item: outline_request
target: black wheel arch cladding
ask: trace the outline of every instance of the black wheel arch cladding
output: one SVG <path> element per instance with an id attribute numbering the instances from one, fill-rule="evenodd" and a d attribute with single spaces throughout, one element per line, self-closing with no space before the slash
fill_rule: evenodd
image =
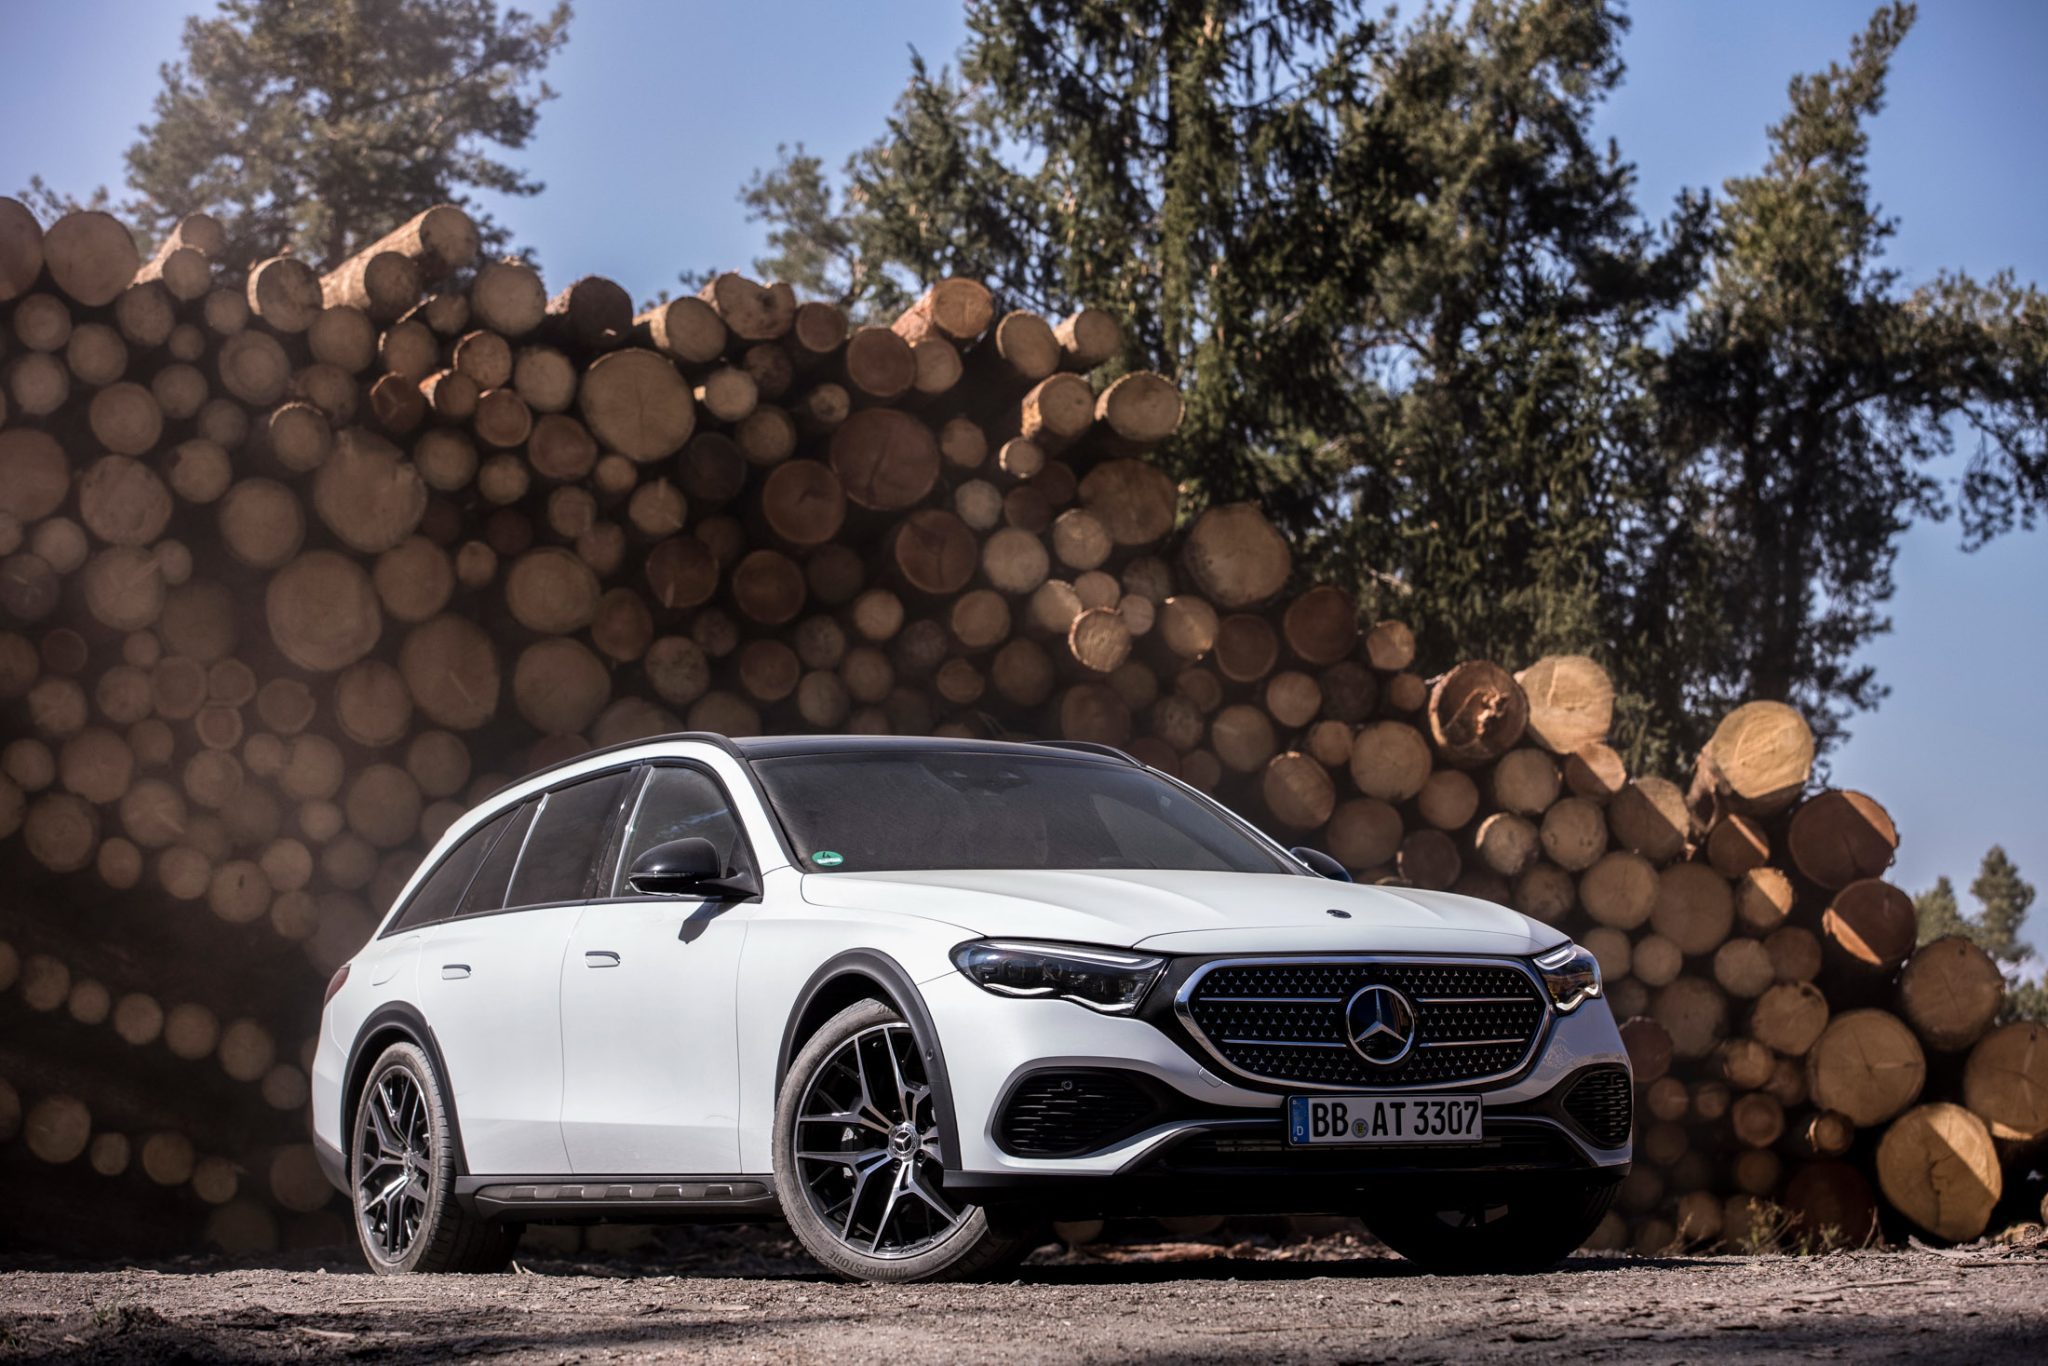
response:
<path id="1" fill-rule="evenodd" d="M 778 1099 L 794 1058 L 811 1035 L 829 1018 L 859 999 L 876 997 L 895 1010 L 911 1028 L 924 1062 L 939 1130 L 942 1166 L 951 1171 L 960 1168 L 960 1146 L 949 1078 L 939 1034 L 910 975 L 890 957 L 876 950 L 858 949 L 842 952 L 819 967 L 800 990 L 786 1020 L 777 1061 L 775 1092 Z"/>
<path id="2" fill-rule="evenodd" d="M 353 1166 L 353 1129 L 361 1090 L 371 1066 L 392 1043 L 408 1042 L 423 1050 L 434 1072 L 441 1101 L 446 1113 L 456 1176 L 469 1175 L 454 1091 L 454 1083 L 434 1033 L 420 1012 L 407 1002 L 389 1002 L 372 1012 L 359 1028 L 348 1055 L 341 1095 L 342 1115 L 340 1136 L 344 1161 Z"/>

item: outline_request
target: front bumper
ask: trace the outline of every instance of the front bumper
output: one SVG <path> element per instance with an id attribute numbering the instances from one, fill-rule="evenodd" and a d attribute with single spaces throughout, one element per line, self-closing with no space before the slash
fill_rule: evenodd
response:
<path id="1" fill-rule="evenodd" d="M 1632 1161 L 1632 1146 L 1598 1147 L 1560 1111 L 1561 1095 L 1585 1068 L 1628 1065 L 1620 1036 L 1603 1001 L 1549 1019 L 1534 1056 L 1524 1069 L 1504 1082 L 1441 1089 L 1483 1095 L 1488 1143 L 1468 1147 L 1304 1150 L 1285 1145 L 1283 1110 L 1290 1088 L 1232 1077 L 1150 1002 L 1142 1017 L 1108 1016 L 1071 1002 L 995 996 L 955 972 L 921 985 L 947 1058 L 959 1145 L 947 1175 L 947 1188 L 989 1196 L 1017 1189 L 1045 1192 L 1075 1185 L 1077 1194 L 1110 1178 L 1130 1197 L 1157 1186 L 1143 1212 L 1163 1212 L 1175 1185 L 1198 1191 L 1202 1214 L 1241 1207 L 1216 1203 L 1233 1186 L 1251 1199 L 1250 1207 L 1277 1213 L 1313 1196 L 1298 1212 L 1326 1208 L 1334 1187 L 1401 1176 L 1526 1177 L 1538 1171 L 1618 1178 Z M 999 1135 L 1003 1103 L 1027 1074 L 1062 1068 L 1137 1072 L 1166 1097 L 1160 1121 L 1080 1156 L 1028 1157 L 1005 1151 Z"/>

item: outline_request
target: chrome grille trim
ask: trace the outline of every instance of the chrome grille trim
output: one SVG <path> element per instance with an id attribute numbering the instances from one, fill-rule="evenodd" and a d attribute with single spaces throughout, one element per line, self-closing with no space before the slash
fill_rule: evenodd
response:
<path id="1" fill-rule="evenodd" d="M 1284 1045 L 1290 1047 L 1308 1047 L 1341 1049 L 1349 1046 L 1343 1042 L 1308 1040 L 1287 1040 Z M 1233 1045 L 1260 1047 L 1273 1046 L 1274 1041 L 1270 1040 L 1235 1038 L 1225 1038 L 1222 1042 Z"/>
<path id="2" fill-rule="evenodd" d="M 1257 955 L 1214 959 L 1199 965 L 1177 989 L 1174 1000 L 1174 1014 L 1191 1039 L 1233 1077 L 1295 1092 L 1458 1091 L 1508 1081 L 1526 1072 L 1538 1056 L 1557 1015 L 1541 980 L 1529 963 L 1516 958 L 1485 955 L 1431 955 L 1388 953 L 1322 955 Z M 1352 967 L 1377 965 L 1401 967 L 1508 967 L 1527 979 L 1541 1014 L 1514 1066 L 1488 1074 L 1445 1081 L 1407 1082 L 1392 1078 L 1339 1083 L 1317 1082 L 1256 1072 L 1233 1062 L 1194 1018 L 1194 996 L 1201 982 L 1213 972 L 1230 968 Z M 1349 1049 L 1348 1041 L 1289 1039 L 1246 1039 L 1223 1037 L 1222 1045 L 1273 1048 Z M 1207 997 L 1204 1001 L 1312 1005 L 1341 1004 L 1347 997 L 1305 996 L 1275 997 Z M 1417 1050 L 1441 1047 L 1506 1046 L 1520 1039 L 1498 1039 L 1431 1041 L 1417 1040 Z M 1414 997 L 1417 1005 L 1489 1004 L 1514 999 L 1506 997 Z"/>
<path id="3" fill-rule="evenodd" d="M 1417 1047 L 1430 1048 L 1482 1047 L 1503 1046 L 1523 1042 L 1519 1037 L 1510 1036 L 1500 1038 L 1441 1041 L 1427 1041 L 1418 1043 Z"/>

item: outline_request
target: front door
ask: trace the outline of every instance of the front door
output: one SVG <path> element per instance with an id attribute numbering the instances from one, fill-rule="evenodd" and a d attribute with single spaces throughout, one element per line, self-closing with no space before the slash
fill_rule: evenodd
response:
<path id="1" fill-rule="evenodd" d="M 693 836 L 710 839 L 732 869 L 755 866 L 722 787 L 709 772 L 691 764 L 652 765 L 620 840 L 610 897 L 591 904 L 573 933 L 561 969 L 563 1080 L 562 1129 L 572 1171 L 580 1175 L 713 1175 L 738 1173 L 737 971 L 740 951 L 755 904 L 635 894 L 625 881 L 636 857 L 660 843 Z"/>

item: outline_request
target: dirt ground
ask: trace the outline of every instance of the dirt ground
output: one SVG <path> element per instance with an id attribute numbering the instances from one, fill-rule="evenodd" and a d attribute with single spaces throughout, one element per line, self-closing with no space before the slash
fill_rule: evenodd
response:
<path id="1" fill-rule="evenodd" d="M 1979 1365 L 2048 1359 L 2048 1251 L 2039 1245 L 1835 1254 L 1817 1257 L 1577 1258 L 1544 1276 L 1449 1279 L 1424 1276 L 1365 1242 L 1343 1236 L 1291 1243 L 1126 1245 L 1081 1253 L 1043 1251 L 1009 1282 L 885 1289 L 825 1280 L 781 1237 L 708 1234 L 651 1257 L 581 1261 L 524 1258 L 505 1276 L 377 1279 L 344 1254 L 299 1254 L 282 1267 L 184 1263 L 85 1271 L 14 1261 L 0 1275 L 0 1361 L 145 1362 L 368 1359 L 418 1363 L 468 1357 L 547 1362 L 699 1358 L 770 1362 L 1273 1360 L 1418 1363 L 1491 1359 L 1671 1362 L 1894 1358 Z"/>

